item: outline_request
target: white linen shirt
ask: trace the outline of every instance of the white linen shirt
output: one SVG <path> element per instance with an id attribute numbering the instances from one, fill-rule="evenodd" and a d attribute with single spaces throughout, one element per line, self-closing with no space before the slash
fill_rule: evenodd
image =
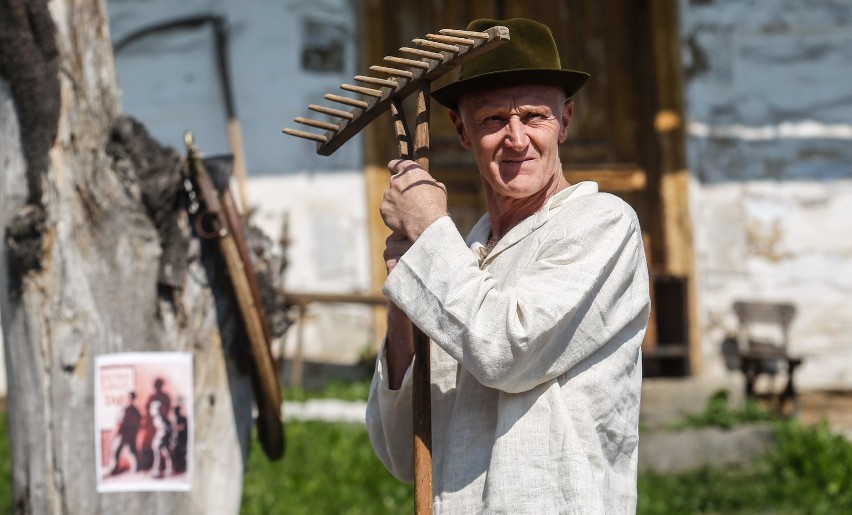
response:
<path id="1" fill-rule="evenodd" d="M 510 230 L 486 256 L 484 245 L 490 232 L 490 219 L 484 215 L 465 242 L 448 216 L 435 221 L 401 258 L 385 282 L 384 291 L 431 339 L 433 475 L 434 513 L 635 513 L 641 366 L 640 348 L 650 308 L 648 274 L 639 225 L 634 211 L 617 197 L 597 191 L 597 183 L 585 182 L 570 186 L 549 199 L 542 209 Z M 367 409 L 367 423 L 373 447 L 388 469 L 400 480 L 413 481 L 411 367 L 398 390 L 389 390 L 384 348 L 378 358 Z"/>

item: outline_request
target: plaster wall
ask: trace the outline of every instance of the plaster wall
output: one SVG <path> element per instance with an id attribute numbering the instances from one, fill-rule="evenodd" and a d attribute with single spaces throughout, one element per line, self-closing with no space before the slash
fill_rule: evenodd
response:
<path id="1" fill-rule="evenodd" d="M 791 332 L 791 351 L 806 357 L 796 379 L 802 389 L 852 388 L 852 248 L 852 89 L 852 3 L 839 1 L 680 0 L 681 30 L 685 71 L 689 168 L 694 176 L 690 192 L 696 251 L 697 291 L 704 370 L 706 376 L 726 375 L 721 354 L 721 341 L 737 327 L 731 304 L 736 300 L 793 301 L 798 310 Z"/>
<path id="2" fill-rule="evenodd" d="M 367 293 L 371 287 L 367 219 L 360 136 L 352 139 L 330 157 L 317 156 L 314 143 L 281 134 L 282 127 L 296 127 L 292 119 L 298 116 L 323 119 L 306 108 L 311 102 L 342 108 L 322 99 L 323 94 L 338 92 L 340 83 L 350 82 L 359 69 L 355 4 L 352 0 L 277 1 L 269 0 L 108 0 L 112 40 L 117 43 L 145 26 L 200 15 L 223 16 L 228 30 L 228 46 L 236 112 L 242 131 L 249 178 L 247 190 L 255 221 L 274 241 L 278 241 L 285 216 L 289 223 L 288 265 L 284 287 L 287 291 L 337 293 Z M 225 102 L 215 60 L 213 27 L 210 23 L 151 34 L 125 45 L 115 53 L 124 111 L 142 121 L 158 140 L 183 152 L 183 131 L 192 128 L 198 148 L 208 155 L 230 152 Z M 354 362 L 362 350 L 373 342 L 372 312 L 360 305 L 311 305 L 306 321 L 304 358 L 342 363 Z M 277 346 L 288 354 L 293 350 L 294 329 Z"/>

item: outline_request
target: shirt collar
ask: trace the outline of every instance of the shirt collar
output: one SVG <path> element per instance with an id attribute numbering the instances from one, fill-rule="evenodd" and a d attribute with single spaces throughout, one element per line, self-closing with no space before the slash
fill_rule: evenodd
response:
<path id="1" fill-rule="evenodd" d="M 470 232 L 467 239 L 469 247 L 483 264 L 487 261 L 491 261 L 496 255 L 520 241 L 544 224 L 550 217 L 554 213 L 571 200 L 581 196 L 599 192 L 598 183 L 591 181 L 583 181 L 572 185 L 558 192 L 547 200 L 540 210 L 522 221 L 501 238 L 490 253 L 486 253 L 486 245 L 491 229 L 490 218 L 487 213 L 483 215 Z"/>

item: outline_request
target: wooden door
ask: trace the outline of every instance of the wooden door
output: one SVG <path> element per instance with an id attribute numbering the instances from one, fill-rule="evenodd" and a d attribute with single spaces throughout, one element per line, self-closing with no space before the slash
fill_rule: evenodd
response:
<path id="1" fill-rule="evenodd" d="M 414 38 L 441 28 L 464 28 L 471 19 L 527 17 L 547 24 L 555 36 L 563 67 L 590 72 L 590 81 L 575 97 L 575 113 L 567 142 L 559 148 L 568 181 L 596 180 L 602 189 L 620 196 L 636 210 L 642 225 L 652 276 L 691 276 L 691 235 L 686 222 L 685 181 L 667 181 L 667 174 L 686 172 L 683 155 L 682 110 L 675 2 L 568 0 L 546 2 L 465 0 L 461 1 L 374 0 L 361 2 L 361 30 L 365 37 L 363 53 L 366 64 L 378 63 Z M 471 154 L 460 146 L 446 109 L 433 101 L 431 128 L 431 173 L 448 186 L 450 213 L 464 235 L 485 210 L 480 180 Z M 377 201 L 386 183 L 386 163 L 396 153 L 389 116 L 372 126 L 366 137 L 367 176 L 372 203 Z M 669 322 L 689 327 L 681 309 L 654 315 L 645 344 L 646 356 L 669 354 L 682 361 L 680 368 L 664 362 L 648 362 L 651 369 L 689 371 L 690 337 L 681 335 L 671 348 L 658 351 L 657 322 L 667 325 L 666 316 L 678 318 Z M 373 232 L 377 256 L 381 256 L 385 232 L 377 219 Z M 676 212 L 663 210 L 668 197 L 675 197 Z M 454 74 L 437 81 L 434 88 L 454 79 Z M 383 281 L 382 268 L 377 268 L 377 285 Z"/>

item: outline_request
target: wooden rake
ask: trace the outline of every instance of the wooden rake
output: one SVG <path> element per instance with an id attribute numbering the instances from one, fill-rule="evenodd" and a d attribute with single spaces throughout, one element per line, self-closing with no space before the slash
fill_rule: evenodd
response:
<path id="1" fill-rule="evenodd" d="M 509 40 L 509 29 L 500 25 L 482 32 L 447 29 L 412 40 L 412 46 L 399 48 L 400 52 L 408 57 L 386 56 L 383 60 L 394 67 L 372 65 L 369 69 L 382 77 L 358 75 L 353 79 L 368 86 L 344 84 L 340 86 L 342 90 L 358 94 L 360 99 L 326 93 L 324 98 L 352 109 L 344 110 L 313 104 L 307 106 L 310 110 L 338 119 L 337 123 L 297 117 L 294 121 L 307 126 L 325 130 L 324 134 L 286 128 L 283 133 L 317 142 L 316 152 L 327 157 L 386 110 L 391 109 L 400 157 L 413 160 L 425 170 L 429 170 L 430 83 L 465 62 Z M 430 363 L 429 338 L 415 326 L 414 330 L 413 411 L 415 486 L 415 512 L 419 514 L 431 514 L 432 491 Z M 417 92 L 417 109 L 413 142 L 402 107 L 402 100 Z"/>

